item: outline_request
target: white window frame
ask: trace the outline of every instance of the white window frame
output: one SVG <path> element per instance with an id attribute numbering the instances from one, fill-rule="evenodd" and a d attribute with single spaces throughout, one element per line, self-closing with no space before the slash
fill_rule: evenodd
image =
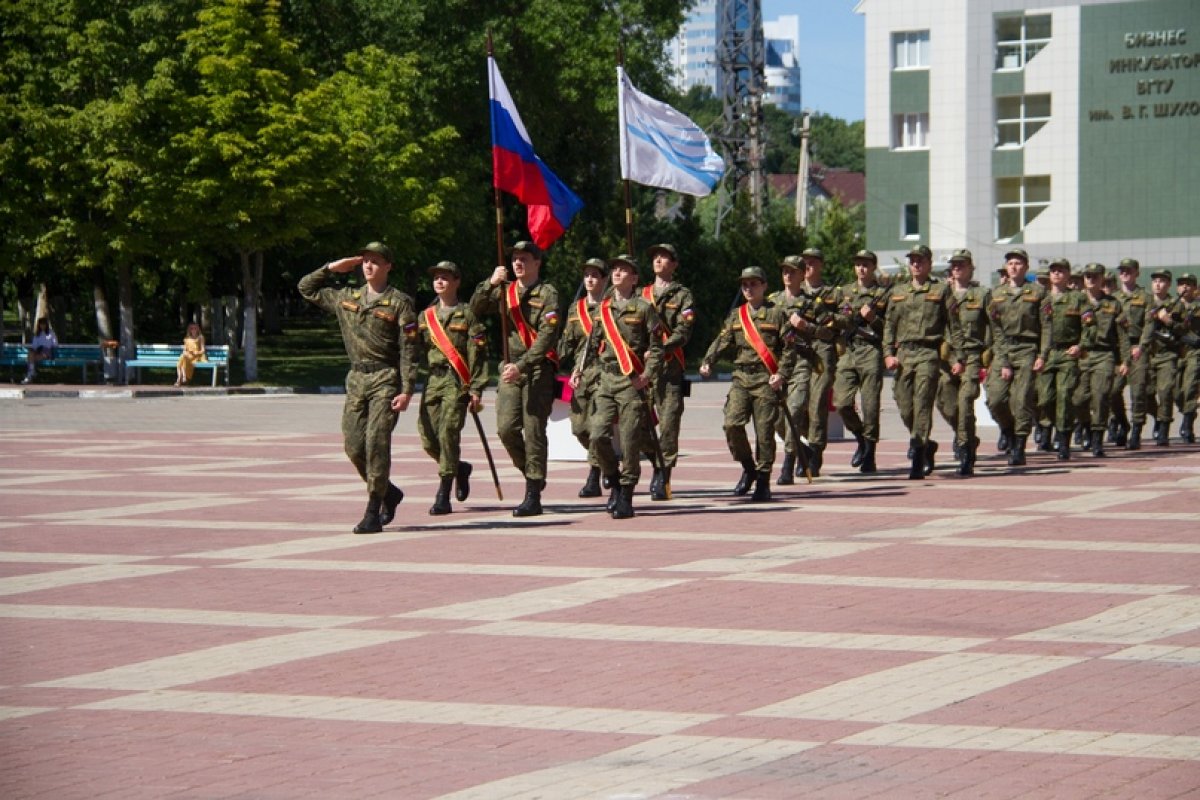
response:
<path id="1" fill-rule="evenodd" d="M 1004 16 L 995 16 L 995 71 L 1019 71 L 1024 69 L 1027 63 L 1052 41 L 1050 36 L 1033 38 L 1029 34 L 1029 23 L 1032 18 L 1040 21 L 1043 17 L 1052 22 L 1050 14 L 1026 14 L 1018 17 Z M 1019 18 L 1020 30 L 1015 39 L 1000 39 L 999 25 L 1002 20 L 1009 21 Z"/>
<path id="2" fill-rule="evenodd" d="M 928 138 L 930 122 L 928 112 L 897 114 L 893 116 L 892 149 L 897 150 L 929 150 Z"/>
<path id="3" fill-rule="evenodd" d="M 1019 190 L 1017 202 L 1001 202 L 997 199 L 994 208 L 995 235 L 997 244 L 1011 241 L 1016 235 L 1025 230 L 1033 220 L 1050 206 L 1052 198 L 1052 183 L 1049 175 L 996 178 L 996 197 L 999 198 L 1001 182 L 1016 181 Z M 1017 210 L 1019 223 L 1018 228 L 1009 235 L 1004 235 L 1000 228 L 1002 210 Z M 1046 200 L 1033 200 L 1029 198 L 1034 180 L 1045 185 Z"/>
<path id="4" fill-rule="evenodd" d="M 903 31 L 893 32 L 892 37 L 892 64 L 893 70 L 928 70 L 930 58 L 930 31 L 926 30 Z"/>
<path id="5" fill-rule="evenodd" d="M 900 239 L 907 241 L 917 241 L 920 237 L 920 203 L 906 203 L 901 206 L 900 211 Z M 910 210 L 911 208 L 914 225 L 911 229 L 909 226 Z"/>
<path id="6" fill-rule="evenodd" d="M 997 97 L 995 105 L 996 122 L 994 132 L 996 149 L 1021 149 L 1035 133 L 1050 121 L 1052 112 L 1051 98 L 1048 93 L 1026 95 Z M 1015 98 L 1019 99 L 1019 106 L 1016 117 L 1001 117 L 1001 101 Z M 1031 114 L 1029 108 L 1033 101 L 1040 101 L 1045 98 L 1048 109 L 1044 116 Z M 1002 142 L 1001 128 L 1015 126 L 1017 130 L 1017 141 Z"/>

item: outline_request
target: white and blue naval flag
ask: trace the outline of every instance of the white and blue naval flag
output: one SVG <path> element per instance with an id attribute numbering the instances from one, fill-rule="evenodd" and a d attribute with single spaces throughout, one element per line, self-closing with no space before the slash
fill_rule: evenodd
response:
<path id="1" fill-rule="evenodd" d="M 632 84 L 622 68 L 618 66 L 619 112 L 622 178 L 641 184 L 658 187 L 696 196 L 708 196 L 722 176 L 725 168 L 723 160 L 714 151 L 708 138 L 700 128 L 688 118 L 670 106 L 638 91 Z"/>

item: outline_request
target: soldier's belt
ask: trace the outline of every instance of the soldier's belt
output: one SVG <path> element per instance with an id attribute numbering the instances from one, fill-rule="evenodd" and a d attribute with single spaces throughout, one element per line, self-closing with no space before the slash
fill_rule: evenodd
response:
<path id="1" fill-rule="evenodd" d="M 429 371 L 430 375 L 443 375 L 452 372 L 452 368 L 447 364 L 436 364 L 429 367 Z"/>
<path id="2" fill-rule="evenodd" d="M 1064 351 L 1076 346 L 1080 344 L 1080 342 L 1061 343 L 1056 342 L 1050 348 L 1054 350 Z"/>
<path id="3" fill-rule="evenodd" d="M 603 364 L 601 368 L 604 373 L 612 375 L 622 375 L 624 374 L 619 364 L 615 362 L 607 362 Z"/>
<path id="4" fill-rule="evenodd" d="M 1110 347 L 1092 347 L 1088 348 L 1088 352 L 1097 353 L 1113 353 L 1115 352 L 1114 348 Z"/>
<path id="5" fill-rule="evenodd" d="M 735 365 L 735 371 L 749 374 L 767 373 L 767 368 L 762 363 L 754 363 L 750 364 L 745 364 Z"/>
<path id="6" fill-rule="evenodd" d="M 354 362 L 351 366 L 352 371 L 364 373 L 372 373 L 394 368 L 392 366 L 381 362 L 363 361 L 365 362 Z"/>
<path id="7" fill-rule="evenodd" d="M 914 341 L 900 342 L 899 348 L 902 349 L 937 350 L 941 344 L 937 342 L 930 343 Z"/>

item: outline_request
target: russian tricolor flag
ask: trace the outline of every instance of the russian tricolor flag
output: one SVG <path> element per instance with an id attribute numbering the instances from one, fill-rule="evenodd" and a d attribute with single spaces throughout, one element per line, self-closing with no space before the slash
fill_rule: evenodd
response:
<path id="1" fill-rule="evenodd" d="M 560 237 L 584 203 L 535 155 L 531 141 L 493 57 L 488 56 L 494 186 L 513 195 L 527 206 L 529 232 L 536 244 L 544 249 Z"/>

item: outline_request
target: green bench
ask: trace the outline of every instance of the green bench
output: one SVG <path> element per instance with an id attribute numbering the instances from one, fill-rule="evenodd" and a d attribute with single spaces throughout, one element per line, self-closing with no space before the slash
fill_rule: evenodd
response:
<path id="1" fill-rule="evenodd" d="M 183 345 L 155 344 L 136 344 L 136 357 L 125 361 L 126 379 L 128 383 L 131 370 L 138 370 L 144 368 L 166 368 L 175 369 L 184 350 Z M 229 347 L 224 345 L 209 345 L 205 347 L 207 361 L 195 361 L 193 365 L 196 370 L 209 369 L 212 373 L 212 386 L 216 387 L 219 369 L 224 367 L 225 385 L 229 386 Z M 135 379 L 138 374 L 134 372 Z"/>
<path id="2" fill-rule="evenodd" d="M 103 373 L 103 350 L 100 344 L 60 344 L 55 350 L 53 357 L 38 362 L 38 367 L 73 367 L 77 366 L 82 368 L 82 383 L 88 383 L 88 367 L 95 366 Z M 28 364 L 29 345 L 24 344 L 5 344 L 0 352 L 0 366 L 26 368 Z"/>

